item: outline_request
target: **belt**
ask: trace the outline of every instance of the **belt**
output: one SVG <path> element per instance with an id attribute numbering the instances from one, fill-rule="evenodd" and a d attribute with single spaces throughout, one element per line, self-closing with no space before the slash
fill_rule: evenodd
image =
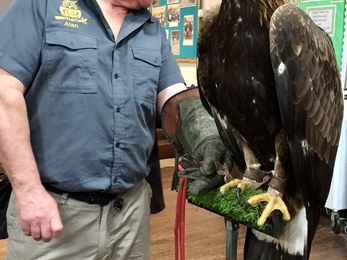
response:
<path id="1" fill-rule="evenodd" d="M 96 204 L 101 206 L 105 206 L 109 204 L 111 200 L 115 200 L 113 207 L 118 210 L 121 210 L 123 205 L 123 199 L 119 197 L 120 195 L 121 194 L 116 194 L 97 192 L 98 191 L 92 192 L 69 192 L 61 190 L 52 186 L 48 184 L 43 184 L 46 190 L 47 190 L 54 193 L 62 195 L 62 194 L 66 193 L 68 198 L 74 199 L 80 201 L 85 202 L 89 204 Z"/>

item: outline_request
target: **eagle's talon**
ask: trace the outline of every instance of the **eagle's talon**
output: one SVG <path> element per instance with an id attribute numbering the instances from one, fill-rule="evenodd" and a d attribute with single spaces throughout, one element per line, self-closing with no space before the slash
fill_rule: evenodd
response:
<path id="1" fill-rule="evenodd" d="M 244 209 L 247 213 L 248 211 L 251 206 L 251 203 L 250 205 L 247 201 L 244 207 Z"/>
<path id="2" fill-rule="evenodd" d="M 265 207 L 257 223 L 258 226 L 263 226 L 266 221 L 266 220 L 270 215 L 273 211 L 277 215 L 278 213 L 274 211 L 278 211 L 283 214 L 283 219 L 287 221 L 291 220 L 290 219 L 290 215 L 287 207 L 280 196 L 272 196 L 268 193 L 264 193 L 262 194 L 256 195 L 252 197 L 248 200 L 248 203 L 252 206 L 254 206 L 261 202 L 265 201 L 269 202 L 268 203 Z"/>
<path id="3" fill-rule="evenodd" d="M 241 195 L 242 189 L 239 187 L 237 187 L 236 190 L 236 194 L 238 202 L 241 203 Z"/>
<path id="4" fill-rule="evenodd" d="M 224 194 L 231 188 L 235 188 L 236 187 L 242 191 L 248 188 L 252 188 L 254 184 L 252 181 L 247 180 L 243 179 L 244 180 L 237 179 L 233 179 L 233 180 L 225 184 L 220 187 L 220 192 Z M 238 199 L 240 203 L 240 199 L 238 197 Z"/>
<path id="5" fill-rule="evenodd" d="M 273 213 L 275 216 L 281 216 L 282 214 L 283 213 L 279 210 L 274 210 Z"/>
<path id="6" fill-rule="evenodd" d="M 283 232 L 283 215 L 281 211 L 279 210 L 274 210 L 270 216 L 271 218 L 273 234 L 274 237 L 279 237 Z"/>
<path id="7" fill-rule="evenodd" d="M 229 188 L 224 185 L 220 187 L 220 194 L 221 192 L 224 196 L 226 192 Z"/>
<path id="8" fill-rule="evenodd" d="M 225 184 L 220 187 L 220 191 L 223 195 L 224 194 L 231 188 L 233 188 L 239 185 L 240 181 L 241 182 L 243 181 L 239 179 L 235 179 Z"/>

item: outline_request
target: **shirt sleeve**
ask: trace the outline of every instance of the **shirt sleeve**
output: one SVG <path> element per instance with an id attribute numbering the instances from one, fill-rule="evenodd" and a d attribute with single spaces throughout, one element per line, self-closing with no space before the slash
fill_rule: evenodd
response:
<path id="1" fill-rule="evenodd" d="M 159 93 L 164 89 L 175 84 L 180 83 L 185 83 L 179 67 L 176 60 L 175 56 L 173 55 L 171 51 L 171 47 L 166 37 L 165 29 L 164 28 L 160 26 L 161 27 L 160 31 L 162 39 L 162 45 L 161 49 L 162 55 L 162 62 L 160 71 L 159 80 L 158 93 Z"/>
<path id="2" fill-rule="evenodd" d="M 15 0 L 12 4 L 0 19 L 0 66 L 19 80 L 28 88 L 32 83 L 39 68 L 40 64 L 40 57 L 43 38 L 44 23 L 46 4 L 46 0 Z"/>

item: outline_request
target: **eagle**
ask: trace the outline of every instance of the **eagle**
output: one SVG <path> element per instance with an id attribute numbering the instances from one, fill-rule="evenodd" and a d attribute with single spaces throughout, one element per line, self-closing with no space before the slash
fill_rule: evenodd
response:
<path id="1" fill-rule="evenodd" d="M 343 97 L 338 66 L 336 60 L 333 46 L 329 35 L 322 29 L 300 8 L 283 0 L 222 0 L 221 4 L 210 9 L 201 20 L 197 48 L 197 77 L 201 100 L 204 106 L 213 117 L 222 140 L 231 153 L 234 161 L 243 174 L 242 179 L 233 179 L 220 188 L 222 193 L 233 187 L 239 192 L 245 189 L 263 189 L 264 193 L 250 198 L 247 203 L 252 206 L 261 203 L 266 205 L 257 223 L 261 227 L 270 215 L 281 211 L 283 218 L 283 232 L 277 239 L 248 227 L 244 251 L 244 259 L 308 259 L 322 209 L 328 196 L 339 139 L 343 115 Z"/>

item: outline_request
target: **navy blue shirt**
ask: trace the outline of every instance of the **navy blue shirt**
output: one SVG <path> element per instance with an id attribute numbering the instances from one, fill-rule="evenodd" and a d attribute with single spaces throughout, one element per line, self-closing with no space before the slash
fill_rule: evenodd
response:
<path id="1" fill-rule="evenodd" d="M 147 9 L 131 11 L 126 16 L 116 40 L 95 0 L 68 1 L 64 0 L 16 0 L 0 20 L 0 66 L 20 80 L 26 87 L 25 95 L 31 134 L 32 145 L 42 181 L 67 191 L 104 191 L 112 193 L 124 192 L 146 177 L 149 171 L 147 163 L 154 141 L 157 94 L 170 85 L 184 82 L 166 37 L 165 31 L 157 19 L 152 17 Z"/>

